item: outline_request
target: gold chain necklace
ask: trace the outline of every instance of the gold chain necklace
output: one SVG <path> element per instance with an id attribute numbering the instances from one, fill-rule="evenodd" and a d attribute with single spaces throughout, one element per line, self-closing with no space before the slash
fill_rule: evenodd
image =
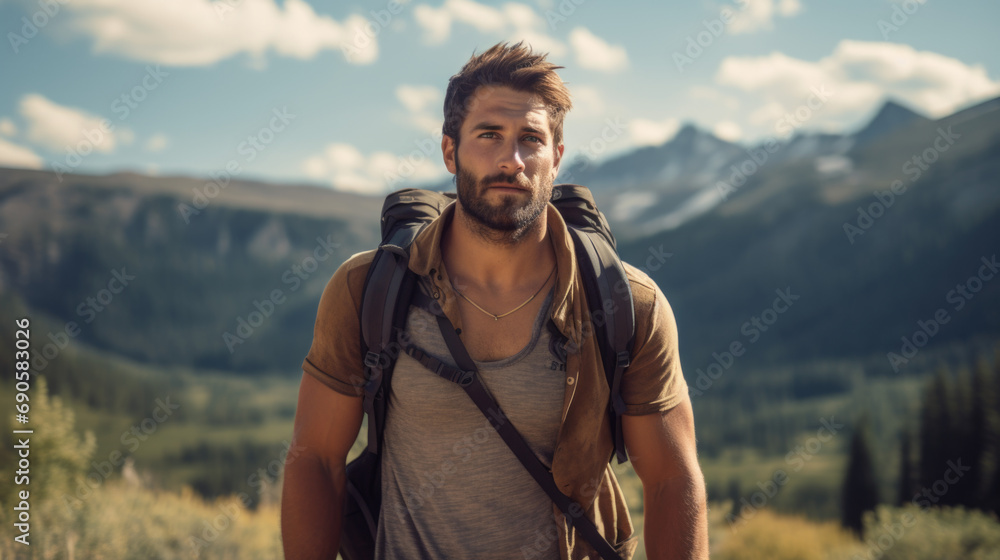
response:
<path id="1" fill-rule="evenodd" d="M 513 309 L 505 313 L 498 315 L 491 313 L 484 309 L 458 290 L 452 286 L 459 295 L 479 310 L 488 315 L 494 318 L 495 321 L 511 314 L 522 308 L 534 299 L 541 291 L 555 272 L 556 268 L 555 265 L 547 278 L 534 294 L 530 296 L 527 300 Z"/>

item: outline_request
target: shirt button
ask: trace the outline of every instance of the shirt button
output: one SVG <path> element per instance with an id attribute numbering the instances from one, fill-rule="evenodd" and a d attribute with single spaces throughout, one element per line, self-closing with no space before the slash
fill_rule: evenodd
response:
<path id="1" fill-rule="evenodd" d="M 572 385 L 575 381 L 576 380 L 572 377 L 568 377 L 567 379 L 567 383 L 570 385 Z"/>

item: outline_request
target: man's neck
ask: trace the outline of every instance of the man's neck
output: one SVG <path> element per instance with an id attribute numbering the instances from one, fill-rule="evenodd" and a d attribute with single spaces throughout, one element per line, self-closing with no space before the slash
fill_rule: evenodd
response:
<path id="1" fill-rule="evenodd" d="M 514 244 L 499 243 L 486 239 L 475 227 L 459 205 L 442 235 L 442 257 L 450 279 L 460 290 L 463 283 L 496 294 L 521 291 L 530 288 L 535 288 L 541 280 L 548 276 L 555 264 L 556 260 L 547 225 L 547 210 L 543 210 L 534 226 Z"/>

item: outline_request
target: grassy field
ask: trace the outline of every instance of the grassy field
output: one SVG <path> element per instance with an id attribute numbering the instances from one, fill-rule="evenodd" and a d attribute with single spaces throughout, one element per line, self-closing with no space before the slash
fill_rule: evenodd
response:
<path id="1" fill-rule="evenodd" d="M 116 401 L 119 407 L 94 407 L 90 401 L 65 392 L 47 404 L 32 402 L 32 419 L 56 440 L 41 443 L 60 468 L 32 476 L 48 489 L 32 503 L 39 546 L 31 550 L 35 558 L 280 558 L 278 511 L 282 448 L 291 437 L 299 376 L 273 374 L 248 377 L 209 371 L 152 367 L 109 356 L 107 374 L 116 385 L 108 390 L 136 398 Z M 867 545 L 837 530 L 839 498 L 851 427 L 863 415 L 875 436 L 874 450 L 883 502 L 892 499 L 898 458 L 896 434 L 913 419 L 925 378 L 915 375 L 895 378 L 854 375 L 843 389 L 791 399 L 785 388 L 794 369 L 744 373 L 741 383 L 722 382 L 694 400 L 699 442 L 699 458 L 709 491 L 712 551 L 719 558 L 848 558 Z M 932 550 L 965 550 L 968 556 L 922 556 L 926 558 L 992 558 L 975 543 L 995 542 L 996 520 L 971 514 L 918 512 L 925 521 L 921 531 L 908 532 L 905 543 L 933 539 L 923 547 Z M 642 487 L 630 465 L 614 466 L 638 531 L 642 531 Z M 13 558 L 9 494 L 2 492 L 0 558 Z M 892 510 L 870 520 L 876 535 L 900 513 Z M 884 558 L 905 558 L 913 546 L 901 544 Z M 100 363 L 102 354 L 80 349 L 83 363 Z M 352 454 L 361 452 L 366 431 L 362 429 Z M 0 463 L 11 464 L 10 450 L 0 450 Z M 0 429 L 9 430 L 12 418 L 2 417 Z M 96 488 L 88 488 L 86 477 L 99 480 Z M 256 473 L 263 474 L 263 484 L 250 479 Z M 806 364 L 797 371 L 827 367 Z M 11 387 L 9 379 L 0 384 L 6 394 Z M 645 558 L 642 543 L 636 558 Z M 53 367 L 49 373 L 69 375 Z M 808 552 L 823 548 L 825 556 Z"/>
<path id="2" fill-rule="evenodd" d="M 41 485 L 32 498 L 31 548 L 14 543 L 14 521 L 9 496 L 4 497 L 0 517 L 0 558 L 91 559 L 272 559 L 281 557 L 279 502 L 280 478 L 257 493 L 237 493 L 207 500 L 180 481 L 178 490 L 135 473 L 130 467 L 111 473 L 84 495 L 74 494 L 101 459 L 95 439 L 79 430 L 87 423 L 93 428 L 108 422 L 115 426 L 123 418 L 91 413 L 75 417 L 74 408 L 46 395 L 43 381 L 37 388 L 32 411 L 40 425 L 47 426 L 33 438 L 33 449 L 48 458 L 31 474 Z M 767 480 L 779 469 L 790 471 L 788 481 L 772 499 L 752 510 L 743 510 L 736 523 L 730 516 L 732 501 L 710 502 L 710 540 L 714 559 L 825 560 L 874 557 L 924 560 L 957 558 L 1000 559 L 1000 525 L 995 518 L 961 509 L 931 510 L 882 508 L 866 519 L 866 540 L 860 541 L 831 521 L 815 521 L 801 515 L 780 514 L 782 495 L 794 495 L 799 487 L 835 487 L 843 458 L 842 444 L 834 437 L 796 472 L 787 457 L 764 456 L 747 449 L 702 462 L 708 479 L 739 480 L 748 496 L 761 488 L 755 482 Z M 177 441 L 189 437 L 220 447 L 232 442 L 227 437 L 249 437 L 253 430 L 260 443 L 281 432 L 280 420 L 274 419 L 262 423 L 266 430 L 222 426 L 199 432 L 194 422 L 163 423 L 163 430 L 150 435 L 143 450 L 144 461 L 165 463 L 180 446 Z M 642 532 L 641 487 L 629 465 L 615 466 L 638 530 Z M 263 410 L 276 411 L 290 394 L 278 381 L 269 397 L 256 403 Z M 642 543 L 635 559 L 646 559 Z M 808 437 L 797 444 L 809 449 Z"/>

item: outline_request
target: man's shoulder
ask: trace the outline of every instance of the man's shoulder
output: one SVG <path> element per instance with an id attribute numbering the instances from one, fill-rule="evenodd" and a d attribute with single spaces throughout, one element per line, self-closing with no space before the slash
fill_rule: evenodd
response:
<path id="1" fill-rule="evenodd" d="M 622 261 L 631 290 L 634 304 L 638 308 L 639 306 L 646 307 L 653 305 L 657 298 L 662 298 L 665 302 L 665 297 L 656 283 L 645 271 L 626 262 Z"/>
<path id="2" fill-rule="evenodd" d="M 655 290 L 658 286 L 643 269 L 638 268 L 623 260 L 622 264 L 626 272 L 626 275 L 633 287 L 638 286 L 647 290 Z"/>
<path id="3" fill-rule="evenodd" d="M 372 249 L 355 253 L 346 259 L 338 268 L 338 273 L 342 270 L 348 273 L 354 273 L 355 270 L 360 269 L 364 269 L 363 272 L 367 274 L 367 269 L 373 260 L 378 249 Z"/>
<path id="4" fill-rule="evenodd" d="M 377 250 L 373 249 L 356 253 L 351 256 L 342 263 L 334 273 L 328 282 L 326 289 L 328 291 L 341 292 L 345 291 L 351 295 L 355 305 L 359 306 L 365 280 L 369 269 Z"/>
<path id="5" fill-rule="evenodd" d="M 676 325 L 672 307 L 663 292 L 655 281 L 643 270 L 623 261 L 622 263 L 630 284 L 637 329 L 642 330 L 652 325 L 654 330 L 661 329 L 676 330 Z"/>

